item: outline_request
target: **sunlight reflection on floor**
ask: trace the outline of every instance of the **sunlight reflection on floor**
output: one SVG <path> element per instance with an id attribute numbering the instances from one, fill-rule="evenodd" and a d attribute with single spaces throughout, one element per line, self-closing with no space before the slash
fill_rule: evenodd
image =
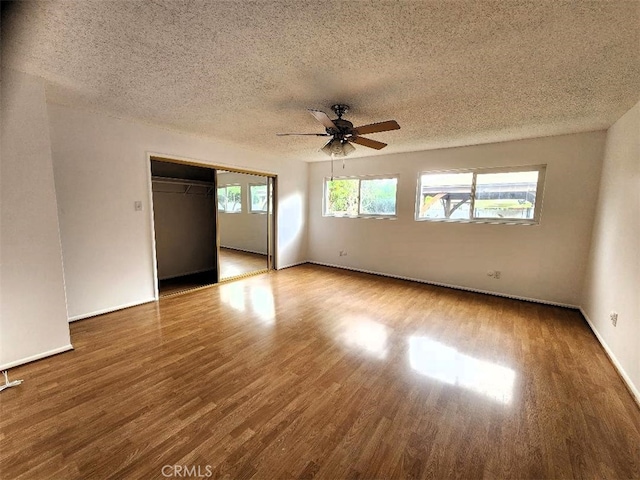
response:
<path id="1" fill-rule="evenodd" d="M 484 395 L 496 401 L 506 404 L 511 403 L 515 378 L 515 370 L 463 354 L 452 347 L 423 336 L 410 336 L 409 341 L 409 359 L 411 367 L 419 373 L 449 384 L 463 387 Z"/>
<path id="2" fill-rule="evenodd" d="M 267 325 L 271 325 L 275 324 L 275 311 L 274 298 L 272 293 L 270 287 L 262 285 L 253 285 L 242 282 L 233 282 L 231 283 L 223 284 L 219 286 L 220 296 L 221 301 L 239 312 L 247 313 L 258 319 L 263 323 Z"/>
<path id="3" fill-rule="evenodd" d="M 418 373 L 448 384 L 462 387 L 481 394 L 495 401 L 505 404 L 511 403 L 516 373 L 513 369 L 461 353 L 455 348 L 423 336 L 412 335 L 408 339 L 408 354 L 410 367 Z M 339 321 L 337 337 L 342 344 L 355 351 L 382 360 L 388 358 L 389 340 L 392 330 L 384 324 L 362 315 L 350 315 Z M 221 301 L 250 318 L 269 326 L 275 325 L 276 319 L 273 293 L 269 286 L 239 282 L 219 285 Z"/>
<path id="4" fill-rule="evenodd" d="M 369 319 L 365 317 L 348 317 L 342 323 L 340 337 L 345 344 L 350 347 L 354 347 L 359 350 L 380 359 L 386 358 L 387 354 L 387 350 L 388 328 L 383 324 Z"/>

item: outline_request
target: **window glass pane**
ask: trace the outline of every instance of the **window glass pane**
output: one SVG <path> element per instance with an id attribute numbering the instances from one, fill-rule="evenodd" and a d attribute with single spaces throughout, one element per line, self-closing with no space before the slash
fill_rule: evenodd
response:
<path id="1" fill-rule="evenodd" d="M 218 206 L 218 210 L 221 211 L 225 211 L 226 207 L 226 187 L 219 187 L 217 190 Z"/>
<path id="2" fill-rule="evenodd" d="M 267 212 L 267 185 L 250 185 L 250 212 Z"/>
<path id="3" fill-rule="evenodd" d="M 356 216 L 358 213 L 358 199 L 359 179 L 335 179 L 326 181 L 326 190 L 325 215 L 348 216 Z"/>
<path id="4" fill-rule="evenodd" d="M 241 185 L 230 185 L 226 187 L 226 196 L 227 202 L 225 212 L 241 212 Z"/>
<path id="5" fill-rule="evenodd" d="M 470 202 L 473 173 L 443 173 L 425 174 L 421 176 L 418 218 L 435 219 L 470 219 Z"/>
<path id="6" fill-rule="evenodd" d="M 474 216 L 478 218 L 523 219 L 533 219 L 535 207 L 539 171 L 529 171 L 527 172 L 515 172 L 478 174 L 476 180 L 476 188 L 474 206 Z"/>
<path id="7" fill-rule="evenodd" d="M 387 179 L 377 179 L 361 180 L 360 203 L 359 213 L 370 215 L 396 215 L 396 200 L 397 178 L 389 178 Z"/>

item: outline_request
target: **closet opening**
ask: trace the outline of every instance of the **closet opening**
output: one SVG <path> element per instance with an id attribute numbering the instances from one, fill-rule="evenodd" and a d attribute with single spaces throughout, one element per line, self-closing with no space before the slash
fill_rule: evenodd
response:
<path id="1" fill-rule="evenodd" d="M 271 175 L 244 171 L 166 158 L 150 156 L 152 219 L 154 234 L 155 270 L 157 297 L 171 295 L 254 274 L 267 272 L 274 267 L 274 220 L 273 201 L 275 186 L 275 177 Z"/>

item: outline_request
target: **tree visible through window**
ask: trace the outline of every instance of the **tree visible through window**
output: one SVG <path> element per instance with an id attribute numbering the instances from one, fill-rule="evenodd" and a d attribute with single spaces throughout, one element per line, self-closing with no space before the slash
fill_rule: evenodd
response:
<path id="1" fill-rule="evenodd" d="M 359 213 L 369 215 L 396 215 L 396 203 L 397 181 L 396 177 L 383 179 L 361 180 L 360 187 L 360 208 Z"/>
<path id="2" fill-rule="evenodd" d="M 249 187 L 250 213 L 267 213 L 267 185 L 254 184 L 250 184 Z"/>
<path id="3" fill-rule="evenodd" d="M 385 178 L 363 178 L 339 178 L 331 180 L 325 178 L 325 199 L 324 216 L 367 217 L 387 217 L 396 215 L 397 177 Z"/>
<path id="4" fill-rule="evenodd" d="M 226 185 L 218 187 L 217 191 L 218 199 L 218 210 L 222 212 L 231 213 L 238 213 L 242 211 L 241 196 L 241 185 Z"/>
<path id="5" fill-rule="evenodd" d="M 343 216 L 356 216 L 358 212 L 358 197 L 359 179 L 335 179 L 327 182 L 326 185 L 328 199 L 325 213 L 330 215 Z"/>

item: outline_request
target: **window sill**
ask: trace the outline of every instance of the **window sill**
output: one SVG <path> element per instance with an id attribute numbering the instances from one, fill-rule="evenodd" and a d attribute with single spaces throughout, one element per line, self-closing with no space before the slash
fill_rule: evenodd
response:
<path id="1" fill-rule="evenodd" d="M 389 220 L 393 220 L 397 219 L 397 215 L 357 215 L 353 216 L 345 215 L 331 215 L 323 214 L 322 216 L 326 218 L 334 218 L 357 219 L 370 219 Z"/>
<path id="2" fill-rule="evenodd" d="M 520 225 L 535 226 L 540 224 L 540 220 L 506 219 L 492 219 L 488 218 L 486 219 L 442 219 L 420 218 L 415 218 L 415 221 L 420 222 L 445 223 L 482 224 L 507 225 Z"/>

